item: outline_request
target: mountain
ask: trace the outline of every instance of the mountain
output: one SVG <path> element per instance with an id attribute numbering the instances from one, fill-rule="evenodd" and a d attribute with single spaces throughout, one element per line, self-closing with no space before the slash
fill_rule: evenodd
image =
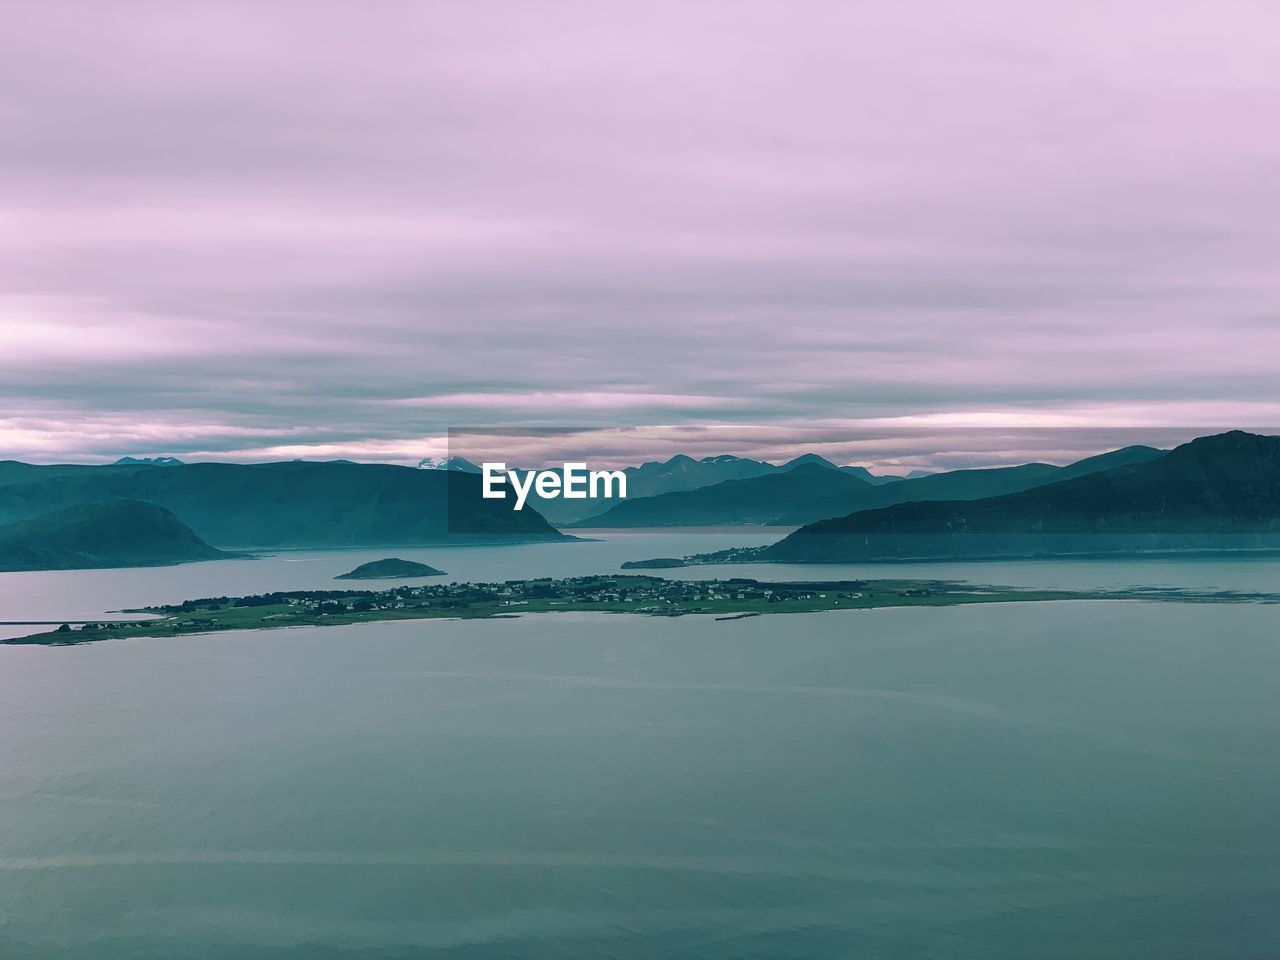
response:
<path id="1" fill-rule="evenodd" d="M 1128 463 L 1144 462 L 1161 456 L 1163 452 L 1147 447 L 1134 446 L 1082 460 L 1065 467 L 1037 463 L 1005 468 L 965 470 L 874 484 L 847 468 L 840 468 L 813 454 L 803 458 L 803 466 L 787 472 L 806 471 L 794 484 L 773 485 L 764 481 L 778 479 L 777 475 L 705 487 L 691 493 L 672 493 L 646 498 L 629 497 L 604 512 L 572 525 L 599 528 L 769 523 L 802 525 L 827 517 L 912 501 L 975 499 L 1014 492 Z M 842 485 L 835 477 L 851 481 Z"/>
<path id="2" fill-rule="evenodd" d="M 1146 462 L 1162 456 L 1164 452 L 1147 446 L 1134 445 L 1080 460 L 1066 466 L 1059 466 L 1036 462 L 1009 467 L 959 470 L 925 475 L 907 479 L 887 490 L 878 493 L 858 509 L 866 509 L 914 501 L 971 500 L 1011 493 L 1128 464 Z"/>
<path id="3" fill-rule="evenodd" d="M 681 454 L 663 462 L 651 461 L 626 470 L 629 497 L 653 496 L 662 493 L 695 489 L 717 483 L 759 476 L 776 471 L 777 467 L 772 463 L 730 455 L 722 455 L 697 459 Z"/>
<path id="4" fill-rule="evenodd" d="M 213 548 L 167 510 L 153 504 L 130 500 L 80 504 L 0 527 L 0 571 L 40 570 L 148 566 L 227 558 L 234 555 Z"/>
<path id="5" fill-rule="evenodd" d="M 839 467 L 817 454 L 804 454 L 780 465 L 731 455 L 709 456 L 698 460 L 681 453 L 664 462 L 652 461 L 624 470 L 627 480 L 627 502 L 674 493 L 702 489 L 726 482 L 778 475 L 802 466 L 817 466 L 846 473 L 871 485 L 894 482 L 902 478 L 874 476 L 862 467 Z M 561 525 L 594 526 L 587 518 L 604 516 L 610 504 L 591 500 L 538 500 L 538 508 L 554 523 Z M 713 522 L 736 523 L 754 522 L 745 520 L 726 520 Z M 691 524 L 714 521 L 690 520 Z M 619 523 L 628 526 L 651 524 Z M 815 514 L 806 519 L 813 519 L 823 514 Z M 657 525 L 670 525 L 658 521 Z"/>
<path id="6" fill-rule="evenodd" d="M 164 467 L 129 465 L 73 467 L 0 463 L 0 523 L 17 521 L 76 504 L 120 500 L 139 500 L 163 506 L 208 541 L 221 547 L 329 547 L 420 544 L 467 540 L 545 540 L 564 539 L 534 508 L 515 512 L 505 501 L 482 499 L 480 476 L 453 470 L 422 470 L 385 464 L 291 461 L 259 464 L 199 463 Z"/>
<path id="7" fill-rule="evenodd" d="M 440 470 L 450 470 L 477 474 L 481 473 L 481 468 L 465 458 L 458 456 L 453 456 L 438 460 L 431 458 L 423 458 L 417 465 L 419 469 Z"/>
<path id="8" fill-rule="evenodd" d="M 794 562 L 828 562 L 895 557 L 1016 556 L 1150 550 L 1213 549 L 1280 545 L 1280 438 L 1237 431 L 1196 439 L 1152 460 L 1121 451 L 1072 466 L 1083 471 L 1100 463 L 1107 467 L 1019 492 L 969 501 L 915 502 L 862 511 L 808 525 L 763 552 L 764 559 Z"/>
<path id="9" fill-rule="evenodd" d="M 900 481 L 904 477 L 889 475 L 874 475 L 865 467 L 850 465 L 836 467 L 840 471 L 863 480 L 872 485 L 880 485 Z"/>
<path id="10" fill-rule="evenodd" d="M 0 487 L 58 476 L 70 476 L 80 474 L 90 474 L 107 471 L 130 473 L 137 469 L 139 465 L 100 465 L 78 464 L 40 465 L 8 460 L 0 462 Z M 0 514 L 0 523 L 5 522 Z"/>
<path id="11" fill-rule="evenodd" d="M 169 466 L 180 465 L 184 462 L 174 457 L 165 456 L 137 458 L 130 456 L 124 456 L 115 461 L 115 465 L 142 465 Z"/>
<path id="12" fill-rule="evenodd" d="M 872 485 L 879 485 L 900 481 L 904 477 L 889 475 L 874 475 L 865 467 L 851 465 L 839 466 L 827 459 L 816 454 L 809 453 L 797 457 L 783 464 L 778 470 L 790 470 L 802 465 L 815 465 L 842 472 L 862 480 Z"/>
<path id="13" fill-rule="evenodd" d="M 749 478 L 775 472 L 781 469 L 772 463 L 728 455 L 713 456 L 697 459 L 680 453 L 666 461 L 648 461 L 638 466 L 624 468 L 627 484 L 628 499 L 653 496 L 668 492 L 691 490 L 730 480 Z M 530 501 L 555 524 L 566 525 L 601 511 L 608 505 L 596 500 L 541 499 L 531 495 Z"/>
<path id="14" fill-rule="evenodd" d="M 808 462 L 783 472 L 742 480 L 732 480 L 695 490 L 673 492 L 654 497 L 620 501 L 602 516 L 583 521 L 582 526 L 643 527 L 661 525 L 700 525 L 793 524 L 841 510 L 861 491 L 874 489 L 868 482 L 830 467 Z"/>
<path id="15" fill-rule="evenodd" d="M 665 461 L 652 461 L 621 469 L 627 479 L 627 501 L 669 493 L 695 490 L 725 482 L 779 474 L 803 465 L 815 465 L 846 472 L 873 485 L 898 481 L 900 477 L 878 477 L 861 467 L 840 467 L 815 454 L 806 454 L 780 465 L 765 461 L 725 454 L 697 459 L 680 453 Z M 532 491 L 528 499 L 551 523 L 561 526 L 578 524 L 587 517 L 603 513 L 615 501 L 605 502 L 589 499 L 540 498 Z M 443 465 L 431 460 L 423 460 L 421 466 L 438 468 Z M 506 468 L 523 476 L 527 470 L 508 464 Z M 478 472 L 480 468 L 460 458 L 452 457 Z"/>
<path id="16" fill-rule="evenodd" d="M 834 470 L 839 468 L 833 462 L 816 454 L 808 453 L 796 457 L 782 464 L 780 469 L 785 470 L 790 470 L 803 465 L 811 465 L 823 467 Z"/>

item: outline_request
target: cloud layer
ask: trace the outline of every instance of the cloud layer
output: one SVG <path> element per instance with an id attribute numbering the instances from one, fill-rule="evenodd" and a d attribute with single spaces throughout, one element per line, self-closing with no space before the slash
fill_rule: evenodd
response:
<path id="1" fill-rule="evenodd" d="M 129 453 L 219 457 L 340 456 L 408 461 L 437 452 L 449 429 L 479 423 L 555 426 L 744 425 L 774 437 L 731 452 L 784 454 L 813 440 L 890 424 L 1176 428 L 1280 425 L 1280 271 L 1280 9 L 1261 3 L 665 3 L 28 3 L 10 5 L 0 55 L 0 457 L 86 461 Z M 1021 432 L 1013 456 L 1062 446 Z M 896 456 L 846 444 L 866 463 Z M 942 433 L 935 458 L 964 453 Z"/>

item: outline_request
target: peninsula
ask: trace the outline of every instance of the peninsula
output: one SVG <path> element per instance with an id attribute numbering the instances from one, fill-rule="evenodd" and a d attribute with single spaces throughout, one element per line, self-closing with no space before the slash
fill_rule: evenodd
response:
<path id="1" fill-rule="evenodd" d="M 0 525 L 0 572 L 156 566 L 245 556 L 214 548 L 162 506 L 132 500 L 119 500 L 110 502 L 78 504 L 10 524 Z"/>
<path id="2" fill-rule="evenodd" d="M 511 580 L 499 583 L 460 583 L 394 586 L 385 590 L 295 590 L 240 597 L 211 597 L 123 612 L 153 614 L 148 620 L 85 623 L 76 630 L 69 623 L 49 631 L 0 643 L 61 645 L 128 637 L 164 637 L 230 630 L 336 625 L 392 620 L 500 617 L 526 613 L 595 612 L 661 616 L 710 615 L 719 620 L 744 615 L 795 613 L 916 606 L 946 606 L 985 603 L 1096 599 L 1275 600 L 1271 596 L 1168 593 L 1147 590 L 1105 591 L 1028 590 L 936 580 L 906 579 L 807 581 L 762 581 L 753 579 L 675 580 L 643 575 L 606 575 L 556 579 Z"/>

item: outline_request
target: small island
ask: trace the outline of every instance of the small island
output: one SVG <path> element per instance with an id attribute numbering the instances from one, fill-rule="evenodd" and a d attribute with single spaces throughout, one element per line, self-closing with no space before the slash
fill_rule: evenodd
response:
<path id="1" fill-rule="evenodd" d="M 669 569 L 703 565 L 716 565 L 758 563 L 769 562 L 764 552 L 770 549 L 766 546 L 734 547 L 710 553 L 688 555 L 678 558 L 670 557 L 625 561 L 619 567 L 624 570 Z"/>
<path id="2" fill-rule="evenodd" d="M 355 569 L 334 578 L 340 580 L 365 580 L 419 578 L 443 576 L 445 572 L 426 564 L 399 558 L 386 558 L 358 565 Z"/>

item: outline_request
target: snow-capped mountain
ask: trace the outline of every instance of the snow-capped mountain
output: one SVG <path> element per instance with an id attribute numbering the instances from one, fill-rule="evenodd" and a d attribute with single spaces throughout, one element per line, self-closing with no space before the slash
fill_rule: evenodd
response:
<path id="1" fill-rule="evenodd" d="M 439 460 L 430 457 L 419 460 L 418 469 L 441 470 L 452 470 L 461 472 L 476 473 L 482 472 L 478 466 L 462 457 L 447 457 Z"/>

